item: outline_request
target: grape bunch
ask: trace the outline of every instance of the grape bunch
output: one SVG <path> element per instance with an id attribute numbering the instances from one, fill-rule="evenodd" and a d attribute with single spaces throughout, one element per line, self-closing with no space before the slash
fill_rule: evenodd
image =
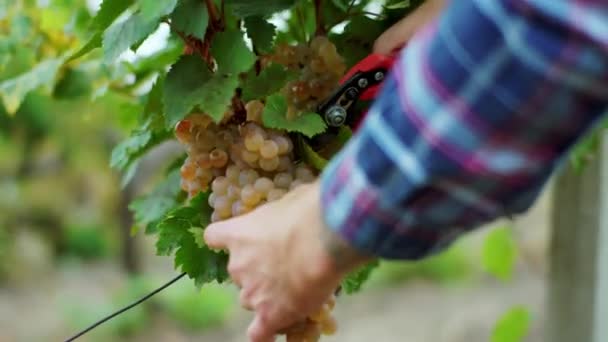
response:
<path id="1" fill-rule="evenodd" d="M 314 181 L 316 176 L 311 168 L 303 164 L 295 165 L 292 140 L 284 133 L 266 129 L 252 121 L 243 125 L 232 124 L 220 126 L 205 118 L 204 114 L 194 114 L 179 122 L 176 127 L 176 135 L 179 141 L 185 145 L 188 155 L 181 169 L 181 188 L 192 197 L 203 191 L 211 190 L 208 202 L 213 209 L 212 222 L 228 219 L 248 212 L 265 203 L 279 199 L 289 191 L 302 184 Z"/>
<path id="2" fill-rule="evenodd" d="M 284 331 L 286 338 L 286 342 L 318 342 L 322 335 L 333 335 L 337 330 L 337 323 L 335 319 L 332 315 L 332 311 L 335 306 L 335 296 L 332 296 L 322 307 L 319 311 L 308 317 L 304 320 L 293 325 Z"/>
<path id="3" fill-rule="evenodd" d="M 304 111 L 315 111 L 320 102 L 327 98 L 338 85 L 341 78 L 345 72 L 346 66 L 333 43 L 323 36 L 318 36 L 313 39 L 309 45 L 303 44 L 294 46 L 285 44 L 277 46 L 275 53 L 267 58 L 267 62 L 273 62 L 281 64 L 291 69 L 299 71 L 299 78 L 290 82 L 283 88 L 283 92 L 289 100 L 287 118 L 294 118 Z"/>
<path id="4" fill-rule="evenodd" d="M 280 199 L 289 191 L 302 184 L 313 182 L 316 178 L 314 171 L 304 164 L 295 164 L 292 141 L 287 134 L 267 129 L 253 121 L 242 125 L 231 124 L 225 125 L 216 125 L 205 114 L 193 114 L 176 124 L 175 134 L 178 140 L 184 145 L 188 155 L 181 169 L 181 186 L 192 198 L 202 191 L 210 190 L 209 205 L 214 209 L 210 221 L 215 222 L 244 214 L 266 203 Z M 288 342 L 317 342 L 322 334 L 333 334 L 336 330 L 336 320 L 330 315 L 335 303 L 335 298 L 331 297 L 320 311 L 286 330 L 285 334 Z"/>
<path id="5" fill-rule="evenodd" d="M 291 190 L 303 184 L 313 182 L 317 176 L 314 170 L 304 163 L 298 162 L 292 139 L 286 132 L 264 127 L 262 117 L 265 105 L 262 100 L 253 100 L 241 106 L 247 115 L 238 119 L 232 106 L 226 112 L 221 122 L 216 123 L 205 113 L 194 113 L 177 123 L 175 130 L 176 139 L 186 148 L 187 156 L 181 168 L 181 187 L 191 198 L 202 192 L 210 191 L 209 204 L 213 211 L 210 221 L 215 222 L 245 214 L 266 203 L 280 199 Z M 295 118 L 301 112 L 315 110 L 317 105 L 334 90 L 346 68 L 334 45 L 326 37 L 315 37 L 310 45 L 279 46 L 269 60 L 299 71 L 299 78 L 288 83 L 282 90 L 289 101 L 287 117 Z M 288 342 L 317 342 L 322 335 L 330 335 L 336 332 L 336 322 L 331 313 L 335 305 L 335 297 L 331 297 L 319 311 L 284 331 Z"/>

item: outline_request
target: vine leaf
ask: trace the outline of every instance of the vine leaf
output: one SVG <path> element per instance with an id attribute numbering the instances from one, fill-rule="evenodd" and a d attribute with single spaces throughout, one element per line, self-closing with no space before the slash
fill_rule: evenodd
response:
<path id="1" fill-rule="evenodd" d="M 227 268 L 228 256 L 223 252 L 216 252 L 201 244 L 201 240 L 193 232 L 200 233 L 209 224 L 212 209 L 207 205 L 209 193 L 201 193 L 193 198 L 188 206 L 178 208 L 167 214 L 165 218 L 159 223 L 159 238 L 156 245 L 158 255 L 170 255 L 175 251 L 175 267 L 180 268 L 182 272 L 186 272 L 190 278 L 194 280 L 197 287 L 215 280 L 220 283 L 228 279 Z"/>
<path id="2" fill-rule="evenodd" d="M 269 53 L 272 49 L 276 32 L 276 26 L 266 20 L 260 16 L 253 16 L 251 17 L 245 18 L 244 23 L 248 36 L 251 40 L 255 49 L 259 53 Z"/>
<path id="3" fill-rule="evenodd" d="M 164 81 L 162 77 L 157 80 L 149 94 L 142 115 L 142 122 L 141 126 L 132 131 L 129 137 L 115 147 L 112 152 L 110 160 L 110 167 L 126 172 L 121 184 L 126 185 L 134 174 L 138 159 L 151 149 L 161 143 L 169 139 L 173 136 L 171 130 L 165 129 L 164 124 L 164 118 L 162 114 L 162 107 L 161 94 Z"/>
<path id="4" fill-rule="evenodd" d="M 171 22 L 174 29 L 182 32 L 186 35 L 190 35 L 203 40 L 209 21 L 209 16 L 204 1 L 198 0 L 181 0 L 171 15 Z"/>
<path id="5" fill-rule="evenodd" d="M 180 187 L 181 177 L 178 169 L 170 172 L 164 180 L 156 186 L 154 190 L 149 194 L 136 199 L 129 205 L 129 209 L 133 212 L 136 223 L 139 227 L 145 227 L 147 235 L 158 232 L 158 222 L 172 210 L 173 210 L 179 205 L 181 192 Z"/>
<path id="6" fill-rule="evenodd" d="M 50 87 L 54 84 L 57 73 L 63 61 L 62 59 L 49 59 L 40 63 L 30 70 L 16 77 L 0 82 L 0 96 L 8 114 L 14 115 L 17 111 L 28 93 L 40 87 L 45 86 Z"/>
<path id="7" fill-rule="evenodd" d="M 210 116 L 217 122 L 221 120 L 238 84 L 238 76 L 222 76 L 211 73 L 205 63 L 199 56 L 191 55 L 186 55 L 173 65 L 167 76 L 164 87 L 163 98 L 167 129 L 172 129 L 178 121 L 182 119 L 195 108 L 198 107 Z"/>
<path id="8" fill-rule="evenodd" d="M 90 74 L 83 70 L 85 68 L 67 68 L 60 77 L 53 90 L 53 97 L 60 99 L 73 99 L 86 96 L 91 93 L 92 87 L 91 85 L 92 81 Z"/>
<path id="9" fill-rule="evenodd" d="M 152 133 L 148 128 L 149 124 L 145 124 L 142 128 L 133 131 L 130 137 L 120 143 L 113 149 L 110 160 L 110 167 L 122 170 L 126 169 L 138 155 L 140 155 L 152 141 Z"/>
<path id="10" fill-rule="evenodd" d="M 291 70 L 280 64 L 273 63 L 266 67 L 256 76 L 254 70 L 248 74 L 241 84 L 242 94 L 243 101 L 249 101 L 255 99 L 262 99 L 281 90 L 287 82 L 298 77 L 298 72 Z"/>
<path id="11" fill-rule="evenodd" d="M 230 6 L 236 15 L 242 17 L 246 17 L 260 15 L 266 15 L 291 8 L 296 2 L 296 0 L 269 0 L 263 1 L 241 0 L 226 0 L 226 5 Z"/>
<path id="12" fill-rule="evenodd" d="M 145 20 L 153 20 L 169 14 L 173 11 L 177 4 L 177 0 L 166 0 L 162 1 L 154 0 L 138 0 L 138 4 L 140 8 L 141 13 Z"/>
<path id="13" fill-rule="evenodd" d="M 250 51 L 246 44 L 242 32 L 237 30 L 227 30 L 216 35 L 212 43 L 211 52 L 214 57 L 218 62 L 218 74 L 235 75 L 249 70 L 255 62 L 255 56 L 251 50 Z"/>
<path id="14" fill-rule="evenodd" d="M 121 53 L 128 49 L 142 40 L 155 31 L 158 26 L 158 20 L 146 20 L 140 13 L 136 13 L 124 21 L 113 25 L 104 32 L 103 37 L 104 63 L 110 63 L 119 57 Z"/>
<path id="15" fill-rule="evenodd" d="M 298 132 L 310 137 L 325 131 L 326 127 L 325 123 L 322 118 L 318 114 L 310 112 L 301 114 L 300 116 L 290 121 L 286 116 L 287 110 L 287 100 L 282 94 L 275 94 L 268 97 L 266 103 L 262 117 L 264 125 L 269 128 L 282 129 L 293 132 Z"/>
<path id="16" fill-rule="evenodd" d="M 101 31 L 99 31 L 94 34 L 85 45 L 70 56 L 67 60 L 67 62 L 70 62 L 84 56 L 93 50 L 101 46 L 102 44 L 102 35 L 103 35 Z"/>
<path id="17" fill-rule="evenodd" d="M 336 35 L 331 35 L 330 38 L 349 67 L 355 64 L 371 52 L 375 41 L 386 29 L 384 25 L 381 21 L 371 19 L 364 16 L 355 16 L 345 27 L 343 33 Z"/>
<path id="18" fill-rule="evenodd" d="M 102 46 L 103 34 L 106 29 L 123 13 L 134 3 L 134 0 L 104 0 L 101 4 L 99 11 L 93 19 L 91 25 L 91 29 L 94 33 L 84 46 L 71 55 L 66 62 L 69 62 L 79 58 L 87 54 L 93 50 Z"/>
<path id="19" fill-rule="evenodd" d="M 501 227 L 490 232 L 484 241 L 482 253 L 482 260 L 484 268 L 499 279 L 505 281 L 510 279 L 512 275 L 516 258 L 516 245 L 509 229 L 505 227 Z"/>
<path id="20" fill-rule="evenodd" d="M 95 30 L 102 31 L 106 29 L 127 9 L 134 3 L 134 0 L 104 0 L 101 4 L 98 12 L 94 18 L 91 26 Z"/>
<path id="21" fill-rule="evenodd" d="M 360 291 L 365 282 L 368 280 L 371 274 L 379 265 L 379 261 L 376 260 L 371 262 L 357 270 L 348 275 L 342 282 L 341 286 L 345 293 L 349 294 L 353 294 Z"/>
<path id="22" fill-rule="evenodd" d="M 494 327 L 490 342 L 520 342 L 524 340 L 529 331 L 531 316 L 530 312 L 524 306 L 516 306 L 511 309 L 502 316 Z"/>

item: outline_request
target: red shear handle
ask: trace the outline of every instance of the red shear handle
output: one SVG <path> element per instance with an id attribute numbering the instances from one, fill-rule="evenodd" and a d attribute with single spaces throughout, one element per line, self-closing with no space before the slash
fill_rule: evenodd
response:
<path id="1" fill-rule="evenodd" d="M 368 72 L 376 70 L 383 70 L 386 75 L 396 61 L 395 55 L 370 54 L 358 63 L 347 72 L 341 80 L 340 83 L 342 84 L 347 81 L 357 73 L 360 72 Z M 375 97 L 380 87 L 381 83 L 371 86 L 361 93 L 359 97 L 360 100 L 371 100 Z"/>

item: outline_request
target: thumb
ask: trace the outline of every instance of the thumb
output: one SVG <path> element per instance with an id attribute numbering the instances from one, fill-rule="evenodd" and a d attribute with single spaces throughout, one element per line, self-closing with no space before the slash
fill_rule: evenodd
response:
<path id="1" fill-rule="evenodd" d="M 211 224 L 205 229 L 204 234 L 204 238 L 205 242 L 210 248 L 219 250 L 228 248 L 232 239 L 232 231 L 229 226 L 229 225 L 224 222 L 220 223 L 215 223 Z"/>

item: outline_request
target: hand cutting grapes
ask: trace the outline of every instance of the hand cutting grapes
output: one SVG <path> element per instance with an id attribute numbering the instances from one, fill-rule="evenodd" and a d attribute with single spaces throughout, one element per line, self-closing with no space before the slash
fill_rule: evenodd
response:
<path id="1" fill-rule="evenodd" d="M 531 334 L 569 342 L 608 336 L 602 286 L 608 278 L 603 266 L 605 188 L 604 159 L 608 101 L 608 2 L 597 0 L 155 0 L 35 1 L 17 0 L 0 3 L 0 190 L 0 298 L 8 300 L 0 315 L 0 340 L 77 340 L 92 332 L 91 339 L 188 339 L 197 336 L 235 340 L 305 342 L 337 340 L 422 341 L 416 330 L 433 339 L 458 339 L 460 331 L 479 337 L 494 322 L 493 337 Z M 549 213 L 529 213 L 556 234 L 534 236 L 534 242 L 550 243 L 551 253 L 539 258 L 542 246 L 528 244 L 528 234 L 513 236 L 507 227 L 490 232 L 480 254 L 464 252 L 500 281 L 517 274 L 512 293 L 525 296 L 525 307 L 515 306 L 497 320 L 476 305 L 511 304 L 511 296 L 493 296 L 490 302 L 476 290 L 466 313 L 477 316 L 438 327 L 436 310 L 462 310 L 461 304 L 435 296 L 422 313 L 408 298 L 421 299 L 417 290 L 391 303 L 399 315 L 377 306 L 345 313 L 350 295 L 365 289 L 367 279 L 383 282 L 371 272 L 384 260 L 418 261 L 447 251 L 453 242 L 479 227 L 526 212 L 543 192 L 554 200 Z M 189 283 L 160 300 L 123 322 L 101 332 L 97 328 L 139 306 L 180 281 Z M 241 307 L 253 314 L 247 329 L 234 331 L 229 313 L 234 286 Z M 453 275 L 465 275 L 450 267 L 463 256 L 446 253 L 437 261 Z M 108 313 L 101 302 L 145 292 Z M 549 261 L 552 272 L 520 272 L 518 260 L 538 267 Z M 171 259 L 174 271 L 148 257 L 150 241 L 157 256 Z M 558 177 L 553 195 L 543 191 L 550 178 L 562 167 L 566 172 Z M 527 330 L 534 310 L 550 323 Z M 538 310 L 541 302 L 534 289 L 547 292 L 547 310 Z M 74 327 L 91 314 L 97 317 L 84 327 Z M 408 319 L 403 332 L 388 328 Z M 497 289 L 484 280 L 477 283 L 482 290 Z M 57 316 L 57 305 L 68 307 L 64 317 Z M 147 236 L 141 247 L 134 234 Z M 157 276 L 169 279 L 154 287 Z M 512 228 L 528 226 L 518 219 Z"/>
<path id="2" fill-rule="evenodd" d="M 565 43 L 555 27 L 531 18 L 535 15 L 549 15 L 552 2 L 536 1 L 518 5 L 505 2 L 477 1 L 452 2 L 443 13 L 444 1 L 430 1 L 382 35 L 376 42 L 375 52 L 388 55 L 408 43 L 359 132 L 323 173 L 319 181 L 300 186 L 278 201 L 267 204 L 249 214 L 208 226 L 205 237 L 210 246 L 230 251 L 229 273 L 241 290 L 241 306 L 256 313 L 247 333 L 251 342 L 271 342 L 276 334 L 298 322 L 315 322 L 309 319 L 332 295 L 344 275 L 371 258 L 420 259 L 448 244 L 465 229 L 470 229 L 502 215 L 522 212 L 534 202 L 528 191 L 541 187 L 552 171 L 554 164 L 598 116 L 607 103 L 606 94 L 596 98 L 598 108 L 584 113 L 584 124 L 559 133 L 550 128 L 559 114 L 563 123 L 574 106 L 557 112 L 519 91 L 533 84 L 533 88 L 562 89 L 576 103 L 595 91 L 573 85 L 562 73 L 550 79 L 538 74 L 532 80 L 526 76 L 536 68 L 528 56 L 519 55 L 519 43 L 540 54 L 551 46 L 562 47 Z M 513 41 L 524 37 L 511 29 L 516 21 L 541 40 L 540 45 Z M 593 32 L 588 31 L 587 37 L 572 43 L 601 58 L 606 68 L 607 56 L 592 49 Z M 287 341 L 316 341 L 320 333 L 318 327 L 291 339 Z M 575 31 L 576 27 L 557 18 L 558 30 Z M 571 5 L 591 16 L 586 5 L 572 0 Z M 540 126 L 525 123 L 531 112 Z M 570 68 L 583 72 L 586 65 L 570 64 Z M 531 152 L 539 148 L 547 151 L 541 154 Z"/>

